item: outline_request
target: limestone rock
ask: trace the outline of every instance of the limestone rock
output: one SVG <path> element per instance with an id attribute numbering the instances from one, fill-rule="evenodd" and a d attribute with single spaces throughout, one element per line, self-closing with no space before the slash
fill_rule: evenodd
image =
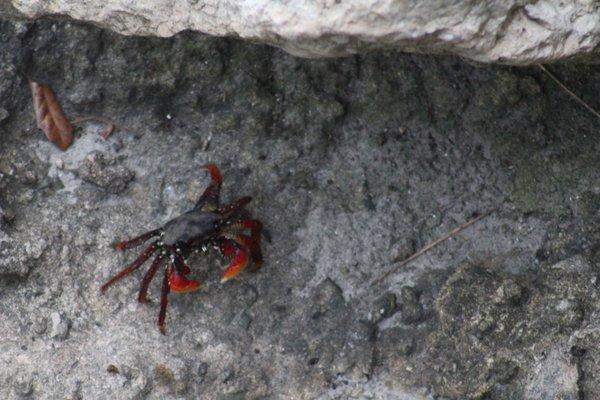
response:
<path id="1" fill-rule="evenodd" d="M 600 9 L 596 2 L 589 0 L 550 0 L 535 2 L 520 0 L 498 0 L 485 2 L 432 0 L 302 0 L 292 1 L 252 0 L 241 2 L 230 0 L 152 0 L 137 2 L 126 0 L 93 1 L 65 0 L 6 0 L 19 12 L 31 18 L 47 15 L 66 15 L 77 20 L 88 21 L 127 35 L 141 35 L 170 36 L 185 30 L 196 31 L 219 36 L 233 36 L 278 46 L 295 55 L 309 57 L 342 56 L 380 48 L 395 48 L 411 52 L 455 54 L 482 62 L 498 62 L 512 64 L 523 64 L 552 61 L 592 52 L 600 39 Z"/>

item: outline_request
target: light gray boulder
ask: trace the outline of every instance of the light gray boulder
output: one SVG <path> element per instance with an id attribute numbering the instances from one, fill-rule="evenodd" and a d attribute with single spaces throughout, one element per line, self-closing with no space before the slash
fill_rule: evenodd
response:
<path id="1" fill-rule="evenodd" d="M 526 64 L 553 61 L 592 52 L 600 39 L 600 7 L 595 0 L 528 0 L 246 0 L 146 0 L 142 2 L 126 0 L 0 0 L 6 9 L 10 5 L 21 14 L 32 18 L 47 15 L 65 15 L 77 20 L 88 21 L 126 35 L 141 35 L 170 36 L 185 30 L 197 31 L 218 36 L 235 36 L 280 47 L 292 54 L 304 57 L 337 57 L 380 48 L 395 48 L 410 52 L 455 54 L 481 62 L 497 62 L 511 64 Z"/>

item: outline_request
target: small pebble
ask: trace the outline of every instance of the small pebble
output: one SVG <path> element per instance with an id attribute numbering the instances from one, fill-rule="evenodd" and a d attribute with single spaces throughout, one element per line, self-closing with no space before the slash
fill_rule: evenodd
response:
<path id="1" fill-rule="evenodd" d="M 109 364 L 106 369 L 107 372 L 113 374 L 118 374 L 119 372 L 119 371 L 118 367 L 112 364 Z"/>
<path id="2" fill-rule="evenodd" d="M 419 296 L 415 289 L 411 287 L 406 286 L 401 289 L 401 297 L 402 316 L 401 318 L 402 322 L 409 324 L 414 323 L 418 323 L 423 319 L 424 313 L 422 306 L 419 300 Z"/>
<path id="3" fill-rule="evenodd" d="M 53 312 L 50 316 L 51 322 L 51 326 L 49 336 L 51 338 L 59 340 L 63 340 L 67 337 L 69 329 L 69 322 L 67 318 L 62 314 L 57 312 Z"/>
<path id="4" fill-rule="evenodd" d="M 46 318 L 42 317 L 36 317 L 32 323 L 32 328 L 33 332 L 39 335 L 43 334 L 47 329 L 47 322 Z"/>
<path id="5" fill-rule="evenodd" d="M 397 311 L 396 298 L 396 294 L 389 292 L 387 292 L 380 297 L 374 302 L 372 310 L 371 315 L 373 322 L 377 323 L 393 315 Z"/>
<path id="6" fill-rule="evenodd" d="M 197 373 L 199 377 L 203 377 L 207 374 L 209 366 L 208 364 L 204 362 L 200 362 L 198 365 L 197 369 Z"/>
<path id="7" fill-rule="evenodd" d="M 522 296 L 522 290 L 520 286 L 514 281 L 509 279 L 501 283 L 495 292 L 492 299 L 495 304 L 514 304 L 518 303 Z"/>
<path id="8" fill-rule="evenodd" d="M 246 311 L 243 311 L 235 317 L 232 321 L 232 325 L 236 327 L 238 331 L 247 331 L 249 327 L 252 320 L 251 318 Z"/>
<path id="9" fill-rule="evenodd" d="M 20 374 L 15 377 L 13 383 L 13 387 L 14 393 L 18 398 L 29 397 L 33 392 L 33 381 L 32 377 L 27 374 Z"/>
<path id="10" fill-rule="evenodd" d="M 135 173 L 125 166 L 122 158 L 110 158 L 99 152 L 93 152 L 86 157 L 81 165 L 78 169 L 78 174 L 81 179 L 87 182 L 97 186 L 112 194 L 117 194 L 122 192 L 127 188 L 129 184 L 135 177 Z"/>
<path id="11" fill-rule="evenodd" d="M 8 111 L 5 109 L 0 107 L 0 122 L 2 122 L 8 119 L 9 115 Z"/>
<path id="12" fill-rule="evenodd" d="M 10 209 L 0 206 L 0 228 L 9 224 L 14 220 L 15 216 L 14 212 Z"/>

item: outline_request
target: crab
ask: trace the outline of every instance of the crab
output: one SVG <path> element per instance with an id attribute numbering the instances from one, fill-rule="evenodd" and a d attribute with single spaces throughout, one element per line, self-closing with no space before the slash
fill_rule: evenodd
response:
<path id="1" fill-rule="evenodd" d="M 142 303 L 147 303 L 147 292 L 151 282 L 162 265 L 166 263 L 162 285 L 158 323 L 159 330 L 164 335 L 169 292 L 185 293 L 199 289 L 201 285 L 199 281 L 187 278 L 190 269 L 186 261 L 191 252 L 206 251 L 210 248 L 216 248 L 230 262 L 223 274 L 221 281 L 223 283 L 238 275 L 252 262 L 252 271 L 259 270 L 263 260 L 260 245 L 262 226 L 261 222 L 255 219 L 246 219 L 234 218 L 238 211 L 251 201 L 251 197 L 242 197 L 231 203 L 220 206 L 219 199 L 222 178 L 219 168 L 214 164 L 205 165 L 211 176 L 211 182 L 192 209 L 169 221 L 163 226 L 133 238 L 116 242 L 113 247 L 121 251 L 139 246 L 150 239 L 156 238 L 134 261 L 103 284 L 100 289 L 103 294 L 112 284 L 141 267 L 153 254 L 157 253 L 142 280 L 137 300 Z"/>

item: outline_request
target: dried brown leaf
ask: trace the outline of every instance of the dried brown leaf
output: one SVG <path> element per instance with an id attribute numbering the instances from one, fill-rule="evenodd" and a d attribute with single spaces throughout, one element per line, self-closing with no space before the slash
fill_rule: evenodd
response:
<path id="1" fill-rule="evenodd" d="M 70 146 L 73 140 L 73 128 L 71 124 L 64 114 L 53 92 L 49 86 L 30 81 L 30 86 L 32 94 L 37 125 L 45 134 L 47 138 L 64 151 Z"/>

